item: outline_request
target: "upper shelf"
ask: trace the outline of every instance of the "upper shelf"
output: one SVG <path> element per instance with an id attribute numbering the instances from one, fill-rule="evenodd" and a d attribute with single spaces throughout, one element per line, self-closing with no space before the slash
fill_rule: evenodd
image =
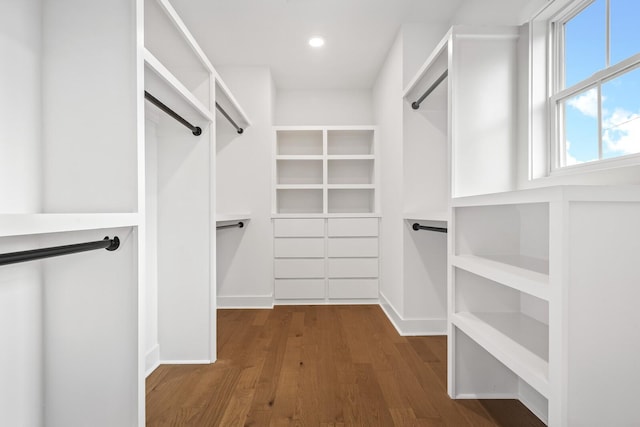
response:
<path id="1" fill-rule="evenodd" d="M 180 17 L 168 0 L 145 0 L 145 62 L 149 54 L 164 68 L 164 74 L 169 73 L 188 92 L 211 112 L 211 117 L 216 118 L 215 106 L 213 98 L 240 127 L 245 128 L 252 125 L 245 112 Z"/>
<path id="2" fill-rule="evenodd" d="M 179 79 L 172 74 L 151 52 L 145 49 L 144 51 L 145 71 L 152 71 L 150 72 L 145 72 L 145 89 L 172 109 L 187 119 L 193 120 L 194 112 L 200 116 L 199 119 L 204 119 L 210 122 L 214 122 L 214 116 L 210 110 L 198 99 L 194 96 L 192 92 L 181 83 Z"/>
<path id="3" fill-rule="evenodd" d="M 0 214 L 0 237 L 18 236 L 65 232 L 118 228 L 123 227 L 131 227 L 139 225 L 139 215 L 135 213 L 110 213 L 106 214 Z"/>

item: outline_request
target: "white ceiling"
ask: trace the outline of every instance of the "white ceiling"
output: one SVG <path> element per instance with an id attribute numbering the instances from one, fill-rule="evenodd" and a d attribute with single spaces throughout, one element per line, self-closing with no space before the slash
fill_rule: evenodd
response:
<path id="1" fill-rule="evenodd" d="M 235 65 L 257 65 L 270 67 L 276 86 L 281 89 L 367 89 L 371 87 L 401 24 L 410 23 L 448 24 L 463 0 L 172 0 L 171 2 L 215 66 Z M 326 42 L 325 46 L 315 50 L 306 44 L 311 36 L 322 36 Z"/>

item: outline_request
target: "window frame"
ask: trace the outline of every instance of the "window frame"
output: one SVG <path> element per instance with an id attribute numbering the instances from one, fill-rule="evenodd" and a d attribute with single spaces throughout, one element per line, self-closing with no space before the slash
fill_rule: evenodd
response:
<path id="1" fill-rule="evenodd" d="M 564 25 L 597 0 L 574 0 L 565 2 L 565 6 L 550 17 L 547 22 L 548 58 L 548 91 L 547 104 L 549 131 L 549 156 L 548 175 L 557 175 L 577 171 L 605 169 L 621 166 L 640 164 L 640 153 L 632 153 L 609 158 L 602 158 L 602 102 L 601 91 L 604 84 L 628 72 L 640 67 L 640 52 L 614 65 L 610 65 L 610 0 L 606 0 L 605 9 L 606 18 L 605 31 L 605 67 L 592 75 L 565 89 L 564 84 L 565 71 L 564 50 Z M 570 165 L 566 165 L 566 151 L 564 133 L 565 129 L 562 103 L 579 94 L 584 93 L 594 88 L 597 92 L 598 160 Z"/>

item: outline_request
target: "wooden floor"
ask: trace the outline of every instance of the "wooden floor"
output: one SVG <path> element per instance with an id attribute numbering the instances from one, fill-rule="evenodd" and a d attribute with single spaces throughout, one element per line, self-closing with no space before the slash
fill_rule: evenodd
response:
<path id="1" fill-rule="evenodd" d="M 218 310 L 218 361 L 211 365 L 167 365 L 159 367 L 147 380 L 147 426 L 153 426 L 496 426 L 544 426 L 541 422 L 517 401 L 506 400 L 500 401 L 450 400 L 446 393 L 446 337 L 400 337 L 379 307 L 373 306 L 278 306 L 272 310 Z"/>

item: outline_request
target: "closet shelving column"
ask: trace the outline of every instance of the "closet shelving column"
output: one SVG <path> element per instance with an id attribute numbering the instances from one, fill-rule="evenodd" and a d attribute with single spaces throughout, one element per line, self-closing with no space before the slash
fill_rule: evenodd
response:
<path id="1" fill-rule="evenodd" d="M 638 318 L 634 303 L 640 295 L 636 285 L 640 270 L 635 256 L 640 229 L 637 218 L 640 213 L 640 187 L 621 187 L 570 186 L 545 188 L 454 199 L 452 245 L 450 254 L 449 317 L 450 321 L 449 374 L 449 392 L 453 398 L 518 398 L 538 416 L 550 425 L 624 425 L 638 419 L 632 408 L 613 412 L 603 408 L 620 407 L 619 399 L 632 395 L 640 378 L 634 359 L 626 353 L 638 351 L 640 344 L 634 325 Z"/>
<path id="2" fill-rule="evenodd" d="M 149 325 L 157 324 L 155 341 L 147 340 L 147 371 L 153 370 L 158 363 L 208 363 L 216 360 L 216 323 L 215 244 L 216 240 L 215 171 L 215 152 L 216 126 L 230 126 L 226 117 L 219 112 L 219 107 L 242 129 L 250 125 L 246 115 L 216 71 L 176 11 L 167 0 L 144 0 L 144 45 L 142 49 L 145 67 L 144 88 L 189 123 L 202 129 L 197 136 L 170 117 L 156 111 L 154 106 L 146 105 L 154 119 L 147 121 L 146 168 L 146 205 L 145 214 L 148 231 L 147 263 L 149 267 L 147 289 L 156 292 L 157 304 L 150 298 L 147 303 L 150 314 L 147 319 Z M 184 333 L 185 329 L 191 331 L 187 337 Z"/>
<path id="3" fill-rule="evenodd" d="M 277 303 L 297 302 L 329 302 L 333 300 L 378 301 L 378 171 L 375 127 L 371 126 L 288 126 L 275 128 L 273 192 L 272 202 L 274 223 L 275 283 L 274 296 Z"/>
<path id="4" fill-rule="evenodd" d="M 21 93 L 20 99 L 9 96 L 0 101 L 2 111 L 18 111 L 29 114 L 29 127 L 38 135 L 20 130 L 6 117 L 2 124 L 13 136 L 2 141 L 12 156 L 0 156 L 0 170 L 14 170 L 17 163 L 27 179 L 16 179 L 0 193 L 0 254 L 96 241 L 117 235 L 121 246 L 115 251 L 89 251 L 0 267 L 2 287 L 0 323 L 4 367 L 0 369 L 1 425 L 130 425 L 144 422 L 144 374 L 139 365 L 141 333 L 140 328 L 138 242 L 140 220 L 137 210 L 137 150 L 140 136 L 136 130 L 138 101 L 136 95 L 136 14 L 129 1 L 106 4 L 98 1 L 61 0 L 54 2 L 19 2 L 11 7 L 17 15 L 26 10 L 22 24 L 32 32 L 27 40 L 10 37 L 3 41 L 10 55 L 0 71 L 0 79 L 11 79 Z M 30 43 L 37 38 L 37 48 Z"/>

